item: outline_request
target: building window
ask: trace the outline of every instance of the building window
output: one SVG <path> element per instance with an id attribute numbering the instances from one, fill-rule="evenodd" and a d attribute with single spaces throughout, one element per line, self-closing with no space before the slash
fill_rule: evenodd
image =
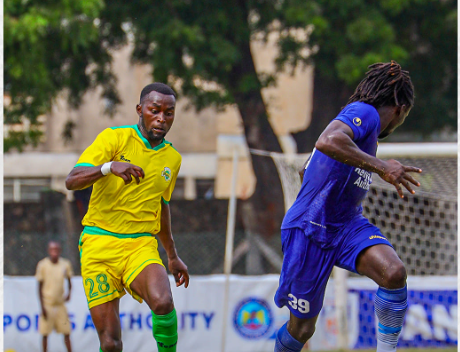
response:
<path id="1" fill-rule="evenodd" d="M 40 202 L 40 193 L 45 190 L 49 190 L 51 187 L 51 178 L 4 178 L 4 203 L 21 202 Z"/>

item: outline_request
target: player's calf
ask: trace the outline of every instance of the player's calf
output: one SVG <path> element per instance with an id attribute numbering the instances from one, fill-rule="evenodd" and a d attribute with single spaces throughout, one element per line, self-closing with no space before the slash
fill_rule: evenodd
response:
<path id="1" fill-rule="evenodd" d="M 375 296 L 374 303 L 376 315 L 378 319 L 377 340 L 377 352 L 391 352 L 395 351 L 403 323 L 405 314 L 407 310 L 407 285 L 399 289 L 387 289 L 380 287 L 379 288 Z"/>
<path id="2" fill-rule="evenodd" d="M 298 318 L 291 314 L 290 319 L 287 323 L 282 326 L 279 330 L 276 337 L 275 347 L 274 352 L 299 352 L 307 341 L 312 337 L 315 331 L 315 327 L 317 316 L 312 318 L 306 319 L 302 319 Z"/>
<path id="3" fill-rule="evenodd" d="M 358 261 L 358 272 L 369 277 L 379 285 L 374 301 L 375 312 L 378 319 L 377 340 L 377 352 L 392 352 L 396 351 L 396 347 L 403 323 L 405 314 L 407 309 L 407 293 L 406 282 L 407 274 L 404 265 L 392 247 L 386 245 L 380 244 L 365 249 L 360 255 Z"/>
<path id="4" fill-rule="evenodd" d="M 301 351 L 302 347 L 305 344 L 297 340 L 288 332 L 287 327 L 287 323 L 285 323 L 279 330 L 276 336 L 275 347 L 274 352 L 297 352 Z"/>
<path id="5" fill-rule="evenodd" d="M 161 352 L 176 352 L 176 347 L 178 339 L 177 328 L 177 314 L 174 308 L 170 313 L 163 315 L 157 315 L 152 310 L 152 329 L 153 335 L 157 343 L 158 351 Z"/>

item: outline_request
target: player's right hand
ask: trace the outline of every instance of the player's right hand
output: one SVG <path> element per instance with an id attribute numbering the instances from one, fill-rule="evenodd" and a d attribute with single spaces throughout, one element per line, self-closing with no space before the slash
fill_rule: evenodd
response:
<path id="1" fill-rule="evenodd" d="M 173 275 L 175 279 L 176 283 L 176 287 L 178 287 L 184 284 L 185 288 L 187 288 L 189 284 L 189 276 L 188 269 L 184 262 L 177 256 L 171 259 L 168 259 L 168 267 L 170 271 Z"/>
<path id="2" fill-rule="evenodd" d="M 134 176 L 137 184 L 141 183 L 140 182 L 140 177 L 144 178 L 145 176 L 143 169 L 133 164 L 124 162 L 117 162 L 113 161 L 111 165 L 111 172 L 115 175 L 122 178 L 126 185 L 132 182 Z"/>
<path id="3" fill-rule="evenodd" d="M 394 185 L 400 197 L 404 198 L 402 187 L 403 186 L 412 194 L 416 193 L 415 192 L 410 185 L 412 184 L 418 187 L 420 186 L 420 183 L 407 173 L 410 172 L 414 172 L 421 173 L 422 171 L 421 169 L 416 167 L 403 165 L 396 160 L 390 159 L 392 160 L 385 161 L 385 166 L 384 170 L 380 176 L 383 180 L 389 183 Z"/>

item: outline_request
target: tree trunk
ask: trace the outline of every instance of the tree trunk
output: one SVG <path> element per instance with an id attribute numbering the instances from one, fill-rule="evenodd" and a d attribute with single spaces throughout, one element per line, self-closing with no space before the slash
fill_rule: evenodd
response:
<path id="1" fill-rule="evenodd" d="M 340 111 L 342 107 L 346 105 L 349 97 L 353 92 L 343 84 L 339 83 L 338 78 L 323 77 L 315 68 L 314 76 L 313 95 L 313 107 L 310 125 L 305 130 L 292 134 L 297 143 L 297 148 L 299 153 L 306 153 L 312 151 L 318 138 L 330 121 L 335 118 Z"/>
<path id="2" fill-rule="evenodd" d="M 257 75 L 248 41 L 247 43 L 241 45 L 240 51 L 242 55 L 241 61 L 233 67 L 229 90 L 233 96 L 236 103 L 242 119 L 246 140 L 249 148 L 267 151 L 280 152 L 282 151 L 278 140 L 269 122 L 266 107 L 261 94 L 261 85 Z M 269 237 L 279 230 L 280 225 L 284 212 L 284 206 L 281 185 L 276 167 L 271 157 L 250 154 L 254 172 L 257 181 L 254 194 L 247 201 L 253 211 L 243 213 L 251 218 L 245 221 L 251 232 L 265 237 Z M 255 218 L 251 217 L 251 212 Z"/>

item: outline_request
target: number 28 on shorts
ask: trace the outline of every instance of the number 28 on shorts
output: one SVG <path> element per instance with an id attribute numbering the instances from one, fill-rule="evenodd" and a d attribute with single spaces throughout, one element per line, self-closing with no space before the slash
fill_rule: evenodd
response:
<path id="1" fill-rule="evenodd" d="M 95 285 L 94 280 L 88 277 L 85 281 L 85 286 L 89 286 L 89 293 L 88 295 L 90 299 L 91 299 L 98 296 L 100 294 L 98 293 L 103 294 L 108 292 L 110 288 L 110 284 L 107 281 L 107 276 L 105 274 L 101 274 L 97 275 L 96 280 L 97 285 Z"/>

